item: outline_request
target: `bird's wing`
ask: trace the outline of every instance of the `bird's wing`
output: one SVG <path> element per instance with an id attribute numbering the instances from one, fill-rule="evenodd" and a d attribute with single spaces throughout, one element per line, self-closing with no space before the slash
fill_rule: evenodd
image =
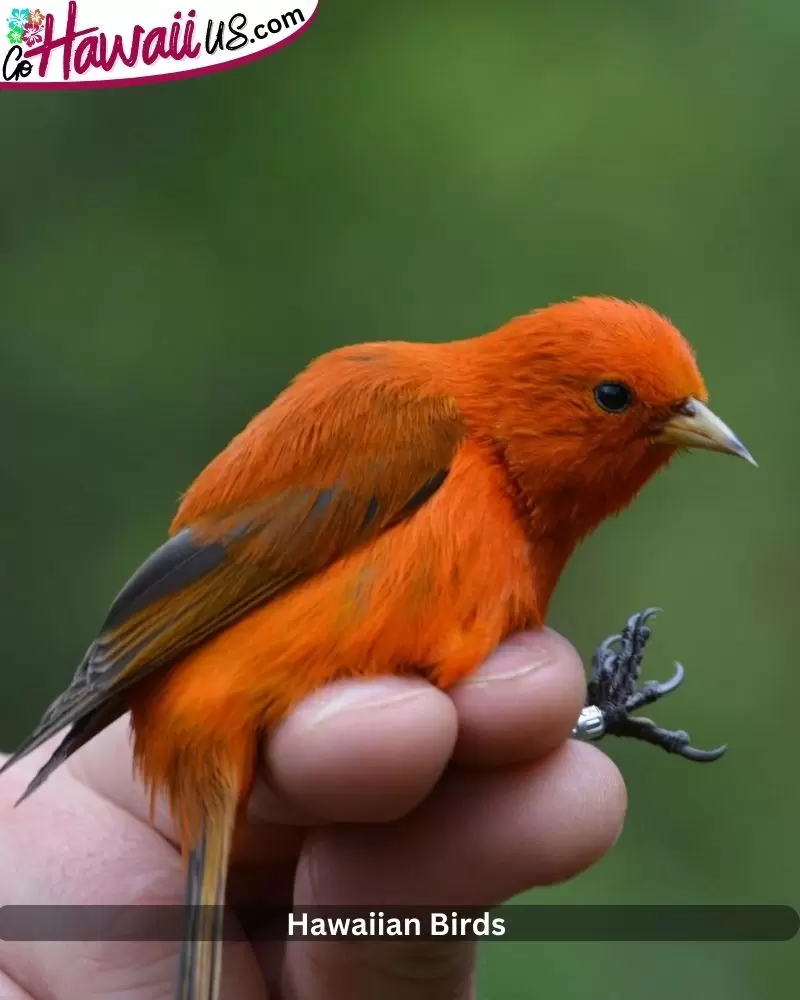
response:
<path id="1" fill-rule="evenodd" d="M 156 669 L 168 667 L 205 640 L 300 581 L 308 578 L 413 514 L 441 488 L 465 431 L 455 404 L 443 396 L 423 395 L 383 383 L 369 400 L 357 382 L 339 384 L 335 393 L 313 395 L 307 406 L 299 382 L 258 419 L 261 424 L 244 432 L 205 470 L 188 493 L 174 526 L 178 531 L 142 564 L 113 602 L 105 622 L 66 691 L 53 704 L 9 763 L 21 758 L 69 724 L 73 727 L 63 744 L 63 758 L 125 711 L 124 690 Z M 273 466 L 249 486 L 250 503 L 236 496 L 245 471 L 252 476 L 260 463 Z M 287 415 L 292 417 L 290 448 L 270 439 L 271 428 L 285 435 Z"/>

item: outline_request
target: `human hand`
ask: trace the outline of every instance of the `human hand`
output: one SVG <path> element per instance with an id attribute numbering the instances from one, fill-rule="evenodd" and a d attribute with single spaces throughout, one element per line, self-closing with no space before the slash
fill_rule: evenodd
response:
<path id="1" fill-rule="evenodd" d="M 418 678 L 338 682 L 308 698 L 274 734 L 264 749 L 264 775 L 251 800 L 249 831 L 231 871 L 229 896 L 256 892 L 263 903 L 363 905 L 493 905 L 529 888 L 567 879 L 596 861 L 617 840 L 627 802 L 621 776 L 611 761 L 595 747 L 568 739 L 585 697 L 583 672 L 575 650 L 558 634 L 545 630 L 512 637 L 472 677 L 445 694 Z M 18 810 L 11 806 L 53 747 L 49 744 L 0 779 L 0 904 L 180 904 L 186 880 L 166 806 L 159 802 L 151 823 L 145 790 L 132 776 L 127 720 L 121 720 L 80 751 Z M 475 946 L 462 942 L 311 941 L 283 944 L 225 942 L 222 1000 L 467 1000 L 472 996 Z M 0 996 L 5 1000 L 171 999 L 176 986 L 178 942 L 0 942 Z"/>

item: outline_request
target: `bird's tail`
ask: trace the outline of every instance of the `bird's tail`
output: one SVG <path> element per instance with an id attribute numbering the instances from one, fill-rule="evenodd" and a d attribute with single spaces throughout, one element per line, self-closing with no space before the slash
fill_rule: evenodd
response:
<path id="1" fill-rule="evenodd" d="M 223 936 L 224 899 L 232 836 L 237 814 L 238 793 L 236 787 L 231 787 L 230 792 L 217 795 L 213 809 L 206 812 L 199 839 L 189 855 L 187 884 L 185 930 L 181 947 L 178 988 L 175 1000 L 217 1000 L 219 992 Z"/>

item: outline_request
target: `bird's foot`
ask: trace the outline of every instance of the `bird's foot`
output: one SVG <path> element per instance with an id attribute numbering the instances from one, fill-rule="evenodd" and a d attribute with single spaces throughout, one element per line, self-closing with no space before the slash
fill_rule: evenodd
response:
<path id="1" fill-rule="evenodd" d="M 621 634 L 611 636 L 601 643 L 593 656 L 591 677 L 588 687 L 587 704 L 574 731 L 576 737 L 593 741 L 607 735 L 643 740 L 696 762 L 709 762 L 719 759 L 727 749 L 726 744 L 709 751 L 699 750 L 691 746 L 689 734 L 680 730 L 671 731 L 660 728 L 651 719 L 631 717 L 631 713 L 644 706 L 655 702 L 678 688 L 685 676 L 683 667 L 677 662 L 674 676 L 666 682 L 647 681 L 637 689 L 645 647 L 652 631 L 647 623 L 660 609 L 651 608 L 630 618 Z"/>

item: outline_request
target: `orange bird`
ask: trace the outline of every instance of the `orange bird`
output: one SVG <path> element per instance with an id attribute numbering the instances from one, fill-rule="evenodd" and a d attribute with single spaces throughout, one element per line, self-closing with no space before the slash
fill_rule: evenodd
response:
<path id="1" fill-rule="evenodd" d="M 68 733 L 27 789 L 26 796 L 76 750 L 128 710 L 132 713 L 136 767 L 153 794 L 166 793 L 188 861 L 188 913 L 197 915 L 183 950 L 178 996 L 184 1000 L 208 1000 L 218 993 L 220 949 L 218 927 L 232 838 L 253 784 L 259 742 L 304 696 L 336 678 L 416 673 L 445 690 L 475 669 L 508 634 L 543 624 L 554 587 L 577 543 L 607 517 L 618 512 L 680 448 L 700 447 L 752 458 L 739 440 L 705 405 L 707 393 L 690 347 L 671 323 L 648 307 L 609 298 L 584 298 L 532 312 L 482 336 L 445 344 L 375 343 L 336 349 L 313 362 L 206 467 L 183 498 L 166 542 L 147 559 L 118 595 L 70 684 L 6 767 L 69 725 Z M 639 733 L 626 712 L 674 688 L 679 680 L 629 697 L 647 633 L 641 615 L 623 635 L 629 673 L 622 699 L 608 668 L 606 644 L 590 692 L 604 692 L 621 735 L 637 735 L 701 760 L 713 757 L 688 748 L 688 737 L 651 728 Z"/>

